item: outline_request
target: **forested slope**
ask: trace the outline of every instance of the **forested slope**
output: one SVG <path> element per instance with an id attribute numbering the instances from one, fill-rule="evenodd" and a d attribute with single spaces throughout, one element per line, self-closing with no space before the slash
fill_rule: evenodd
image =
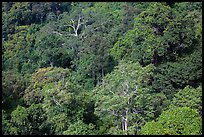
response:
<path id="1" fill-rule="evenodd" d="M 202 135 L 202 130 L 202 8 L 202 2 L 77 2 L 2 2 L 2 134 L 8 135 L 121 135 Z"/>

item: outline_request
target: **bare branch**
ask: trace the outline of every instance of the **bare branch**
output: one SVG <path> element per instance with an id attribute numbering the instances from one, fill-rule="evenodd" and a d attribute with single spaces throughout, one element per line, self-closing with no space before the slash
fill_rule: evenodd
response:
<path id="1" fill-rule="evenodd" d="M 78 36 L 75 34 L 68 34 L 66 35 L 73 36 Z"/>
<path id="2" fill-rule="evenodd" d="M 71 20 L 74 25 L 74 20 L 72 18 Z"/>
<path id="3" fill-rule="evenodd" d="M 56 31 L 53 31 L 54 34 L 57 34 L 61 36 L 62 35 L 64 35 Z"/>
<path id="4" fill-rule="evenodd" d="M 138 110 L 134 108 L 132 110 L 134 115 L 135 114 L 141 112 L 142 112 L 142 110 Z"/>
<path id="5" fill-rule="evenodd" d="M 75 26 L 73 25 L 65 25 L 63 26 L 68 26 L 73 28 L 75 31 Z"/>
<path id="6" fill-rule="evenodd" d="M 65 36 L 63 37 L 70 36 L 74 36 L 78 37 L 79 35 L 79 37 L 84 39 L 88 37 L 89 36 L 87 36 L 83 33 L 79 34 L 79 30 L 81 26 L 85 24 L 85 28 L 89 29 L 91 31 L 95 31 L 97 30 L 106 23 L 109 21 L 106 21 L 104 22 L 92 29 L 93 28 L 89 27 L 91 25 L 86 26 L 86 24 L 88 21 L 89 20 L 84 21 L 83 17 L 80 15 L 78 15 L 78 18 L 75 22 L 73 18 L 69 21 L 72 21 L 68 24 L 64 25 L 66 27 L 70 27 L 72 28 L 74 33 L 72 34 L 67 34 L 65 31 L 64 34 L 62 30 L 62 32 L 60 31 L 61 32 L 53 31 L 52 31 L 48 33 L 56 34 L 60 36 Z"/>
<path id="7" fill-rule="evenodd" d="M 61 36 L 77 36 L 74 34 L 63 34 L 56 31 L 54 31 L 51 33 L 57 34 Z"/>
<path id="8" fill-rule="evenodd" d="M 138 86 L 136 84 L 135 89 L 133 92 L 135 95 L 137 92 Z"/>
<path id="9" fill-rule="evenodd" d="M 53 95 L 53 99 L 56 104 L 60 106 L 62 106 L 55 98 Z"/>
<path id="10" fill-rule="evenodd" d="M 116 114 L 114 110 L 112 110 L 112 114 L 115 116 L 119 116 L 117 113 Z"/>

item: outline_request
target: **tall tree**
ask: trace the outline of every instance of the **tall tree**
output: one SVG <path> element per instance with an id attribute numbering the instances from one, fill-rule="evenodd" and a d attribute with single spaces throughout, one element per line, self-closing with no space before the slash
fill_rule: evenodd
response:
<path id="1" fill-rule="evenodd" d="M 107 75 L 105 77 L 101 85 L 98 86 L 92 91 L 94 95 L 96 103 L 96 112 L 103 120 L 102 127 L 110 128 L 114 128 L 118 132 L 122 131 L 123 134 L 138 134 L 140 127 L 147 121 L 153 117 L 153 108 L 150 103 L 151 97 L 150 93 L 151 91 L 151 78 L 152 72 L 154 68 L 152 64 L 148 66 L 143 68 L 137 63 L 128 62 L 126 63 L 123 61 L 116 67 L 114 71 Z M 108 132 L 107 128 L 102 132 Z M 116 133 L 109 133 L 112 134 Z"/>

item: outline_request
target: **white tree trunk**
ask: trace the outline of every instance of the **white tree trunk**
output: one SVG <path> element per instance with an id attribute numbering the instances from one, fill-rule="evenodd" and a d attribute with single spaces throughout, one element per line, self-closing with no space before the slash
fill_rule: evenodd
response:
<path id="1" fill-rule="evenodd" d="M 123 133 L 125 131 L 124 124 L 124 118 L 125 120 L 124 116 L 122 116 L 122 120 L 121 125 L 122 123 L 122 127 Z"/>
<path id="2" fill-rule="evenodd" d="M 128 117 L 127 119 L 128 113 L 128 109 L 124 112 L 126 113 L 124 121 L 124 130 L 127 131 L 128 129 Z"/>
<path id="3" fill-rule="evenodd" d="M 122 127 L 123 133 L 124 131 L 127 135 L 128 125 L 128 117 L 127 119 L 128 113 L 128 109 L 127 109 L 125 110 L 124 110 L 122 115 L 120 116 L 122 116 L 122 120 L 121 125 L 122 123 Z"/>

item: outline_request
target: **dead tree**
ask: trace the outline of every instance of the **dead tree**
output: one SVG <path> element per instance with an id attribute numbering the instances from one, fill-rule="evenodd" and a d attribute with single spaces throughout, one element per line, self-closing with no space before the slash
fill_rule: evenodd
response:
<path id="1" fill-rule="evenodd" d="M 87 23 L 87 21 L 83 21 L 81 16 L 79 14 L 77 21 L 76 21 L 73 19 L 71 19 L 71 23 L 67 25 L 63 25 L 66 27 L 71 27 L 74 32 L 74 34 L 63 34 L 59 32 L 55 31 L 52 32 L 55 34 L 57 34 L 61 36 L 62 35 L 70 35 L 78 37 L 80 33 L 80 29 L 82 26 L 83 25 L 86 23 Z"/>

